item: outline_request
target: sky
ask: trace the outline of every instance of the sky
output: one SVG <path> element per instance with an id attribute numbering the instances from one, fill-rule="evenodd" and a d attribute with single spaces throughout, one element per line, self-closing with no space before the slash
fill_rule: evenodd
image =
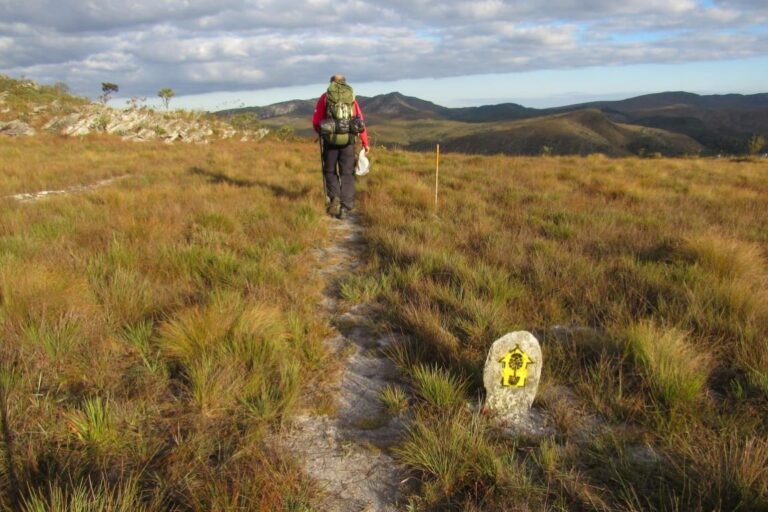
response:
<path id="1" fill-rule="evenodd" d="M 450 107 L 510 102 L 541 108 L 598 99 L 616 99 L 654 92 L 681 90 L 706 94 L 768 92 L 768 0 L 535 0 L 521 1 L 489 0 L 432 2 L 424 0 L 107 0 L 0 0 L 0 73 L 47 83 L 66 82 L 75 93 L 94 98 L 100 94 L 102 81 L 117 83 L 121 90 L 113 105 L 133 96 L 147 97 L 150 104 L 158 104 L 157 90 L 170 86 L 176 93 L 171 106 L 214 110 L 317 97 L 326 87 L 329 75 L 343 72 L 360 96 L 397 91 Z"/>

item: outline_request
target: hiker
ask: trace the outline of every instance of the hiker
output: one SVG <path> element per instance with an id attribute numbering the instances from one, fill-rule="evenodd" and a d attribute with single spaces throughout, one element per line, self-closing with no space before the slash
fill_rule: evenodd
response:
<path id="1" fill-rule="evenodd" d="M 323 174 L 326 196 L 328 201 L 327 210 L 330 215 L 342 219 L 346 218 L 349 211 L 353 209 L 355 198 L 355 144 L 358 138 L 366 152 L 370 149 L 362 112 L 351 88 L 343 75 L 333 75 L 326 93 L 320 96 L 313 115 L 313 127 L 320 137 Z"/>

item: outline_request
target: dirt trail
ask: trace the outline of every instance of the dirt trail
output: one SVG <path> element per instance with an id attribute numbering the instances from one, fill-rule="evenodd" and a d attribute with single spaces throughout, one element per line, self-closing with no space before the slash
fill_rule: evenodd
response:
<path id="1" fill-rule="evenodd" d="M 59 190 L 47 190 L 36 192 L 26 193 L 22 193 L 6 196 L 8 198 L 14 199 L 20 202 L 31 202 L 53 196 L 80 193 L 86 192 L 109 185 L 115 182 L 126 178 L 131 175 L 124 175 L 102 180 L 86 185 L 78 185 Z"/>
<path id="2" fill-rule="evenodd" d="M 307 473 L 319 483 L 325 492 L 313 506 L 322 511 L 392 511 L 401 509 L 401 484 L 406 477 L 387 451 L 402 435 L 406 427 L 404 419 L 387 416 L 379 400 L 379 392 L 386 384 L 399 382 L 399 374 L 395 365 L 381 353 L 392 341 L 390 337 L 378 334 L 371 322 L 370 305 L 357 305 L 349 311 L 342 311 L 338 301 L 338 282 L 358 265 L 364 245 L 357 217 L 352 216 L 346 221 L 333 221 L 333 243 L 317 254 L 326 283 L 323 305 L 337 331 L 335 336 L 325 340 L 328 350 L 344 361 L 340 380 L 334 387 L 337 410 L 334 416 L 301 416 L 294 418 L 292 430 L 287 434 L 287 447 L 304 466 Z"/>

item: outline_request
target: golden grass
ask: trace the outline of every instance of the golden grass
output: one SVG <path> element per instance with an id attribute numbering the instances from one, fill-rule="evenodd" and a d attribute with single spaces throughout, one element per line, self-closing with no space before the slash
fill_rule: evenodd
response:
<path id="1" fill-rule="evenodd" d="M 431 155 L 381 151 L 372 155 L 374 172 L 363 181 L 360 208 L 367 246 L 365 263 L 339 286 L 347 302 L 380 301 L 385 330 L 405 331 L 413 342 L 395 346 L 391 354 L 413 381 L 416 397 L 409 403 L 400 392 L 381 397 L 395 414 L 407 406 L 416 421 L 397 453 L 423 485 L 409 498 L 413 509 L 508 510 L 510 496 L 521 509 L 759 509 L 768 506 L 764 475 L 768 377 L 768 312 L 766 308 L 768 179 L 764 163 L 700 160 L 446 156 L 441 166 L 440 208 L 434 214 Z M 23 204 L 5 198 L 0 216 L 0 313 L 3 425 L 12 435 L 0 459 L 0 498 L 4 505 L 67 503 L 134 503 L 137 493 L 147 510 L 303 509 L 314 489 L 287 455 L 265 444 L 265 432 L 276 431 L 291 412 L 311 402 L 331 366 L 319 340 L 330 329 L 315 308 L 319 285 L 310 251 L 327 243 L 315 145 L 219 142 L 211 146 L 138 145 L 97 137 L 80 140 L 41 137 L 28 140 L 0 140 L 0 191 L 4 194 L 67 187 L 125 173 L 131 176 L 99 190 Z M 545 346 L 544 388 L 569 387 L 575 404 L 554 398 L 540 400 L 556 419 L 554 437 L 503 442 L 483 419 L 469 414 L 462 403 L 481 393 L 481 370 L 490 342 L 506 332 L 520 329 L 535 331 Z"/>
<path id="2" fill-rule="evenodd" d="M 126 173 L 130 177 L 103 188 L 23 203 L 4 197 L 0 221 L 0 330 L 3 340 L 0 364 L 16 377 L 2 387 L 3 427 L 9 429 L 0 463 L 0 494 L 5 504 L 27 510 L 108 510 L 144 508 L 148 510 L 251 510 L 302 509 L 314 488 L 285 453 L 264 444 L 266 432 L 278 429 L 290 412 L 309 403 L 303 396 L 321 386 L 331 370 L 320 340 L 329 327 L 316 308 L 321 283 L 313 269 L 312 251 L 327 243 L 321 186 L 313 147 L 228 143 L 204 146 L 123 143 L 109 138 L 92 137 L 78 140 L 41 136 L 30 140 L 0 140 L 0 193 L 5 194 L 68 187 Z"/>
<path id="3" fill-rule="evenodd" d="M 647 322 L 643 322 L 627 328 L 628 340 L 628 349 L 644 373 L 648 386 L 660 402 L 669 407 L 680 407 L 693 406 L 700 395 L 708 377 L 709 355 L 690 346 L 684 333 L 673 329 L 665 329 Z"/>
<path id="4" fill-rule="evenodd" d="M 387 385 L 380 392 L 379 399 L 388 414 L 397 416 L 406 411 L 408 407 L 408 396 L 401 386 Z"/>
<path id="5" fill-rule="evenodd" d="M 473 504 L 497 493 L 505 494 L 509 497 L 523 498 L 528 505 L 540 507 L 541 489 L 532 484 L 523 468 L 514 458 L 507 456 L 504 446 L 491 440 L 486 435 L 487 424 L 482 417 L 461 411 L 455 411 L 447 414 L 441 412 L 437 418 L 427 414 L 418 415 L 408 431 L 404 443 L 395 450 L 401 460 L 410 467 L 423 483 L 421 495 L 412 497 L 411 505 L 415 507 L 448 510 L 465 510 Z M 482 510 L 508 510 L 509 502 L 505 505 L 488 501 Z"/>
<path id="6" fill-rule="evenodd" d="M 544 386 L 565 386 L 575 393 L 574 405 L 551 397 L 542 404 L 555 418 L 557 446 L 569 446 L 567 453 L 584 453 L 595 440 L 595 422 L 617 439 L 614 448 L 593 450 L 593 456 L 554 457 L 551 445 L 539 457 L 544 475 L 533 483 L 548 489 L 548 502 L 563 508 L 695 509 L 725 503 L 716 491 L 674 471 L 653 458 L 640 464 L 634 444 L 646 444 L 684 468 L 684 461 L 696 458 L 673 450 L 671 439 L 693 425 L 710 436 L 701 438 L 711 459 L 729 446 L 716 440 L 725 426 L 742 436 L 768 433 L 766 390 L 768 315 L 765 308 L 768 242 L 764 219 L 768 213 L 768 174 L 762 162 L 731 162 L 697 159 L 614 160 L 603 157 L 518 158 L 447 155 L 441 164 L 440 202 L 436 215 L 433 204 L 434 156 L 389 152 L 377 154 L 362 202 L 363 220 L 372 256 L 361 275 L 389 286 L 376 295 L 392 328 L 404 328 L 414 342 L 398 348 L 394 358 L 407 368 L 438 363 L 469 383 L 468 396 L 480 392 L 482 368 L 489 345 L 505 332 L 521 329 L 534 331 L 545 344 Z M 766 507 L 768 496 L 760 486 L 738 484 L 732 470 L 720 487 L 738 486 L 742 502 Z M 499 508 L 507 497 L 492 493 L 471 506 Z M 410 453 L 401 453 L 402 460 L 418 469 Z"/>

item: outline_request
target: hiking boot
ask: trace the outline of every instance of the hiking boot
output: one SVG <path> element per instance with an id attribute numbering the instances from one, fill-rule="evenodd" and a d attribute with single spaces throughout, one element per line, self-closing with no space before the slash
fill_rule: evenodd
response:
<path id="1" fill-rule="evenodd" d="M 327 208 L 327 213 L 334 217 L 339 217 L 341 213 L 341 203 L 339 197 L 335 197 L 331 199 L 331 200 Z"/>
<path id="2" fill-rule="evenodd" d="M 341 207 L 338 215 L 338 219 L 343 220 L 347 219 L 349 214 L 350 210 L 345 207 Z"/>

